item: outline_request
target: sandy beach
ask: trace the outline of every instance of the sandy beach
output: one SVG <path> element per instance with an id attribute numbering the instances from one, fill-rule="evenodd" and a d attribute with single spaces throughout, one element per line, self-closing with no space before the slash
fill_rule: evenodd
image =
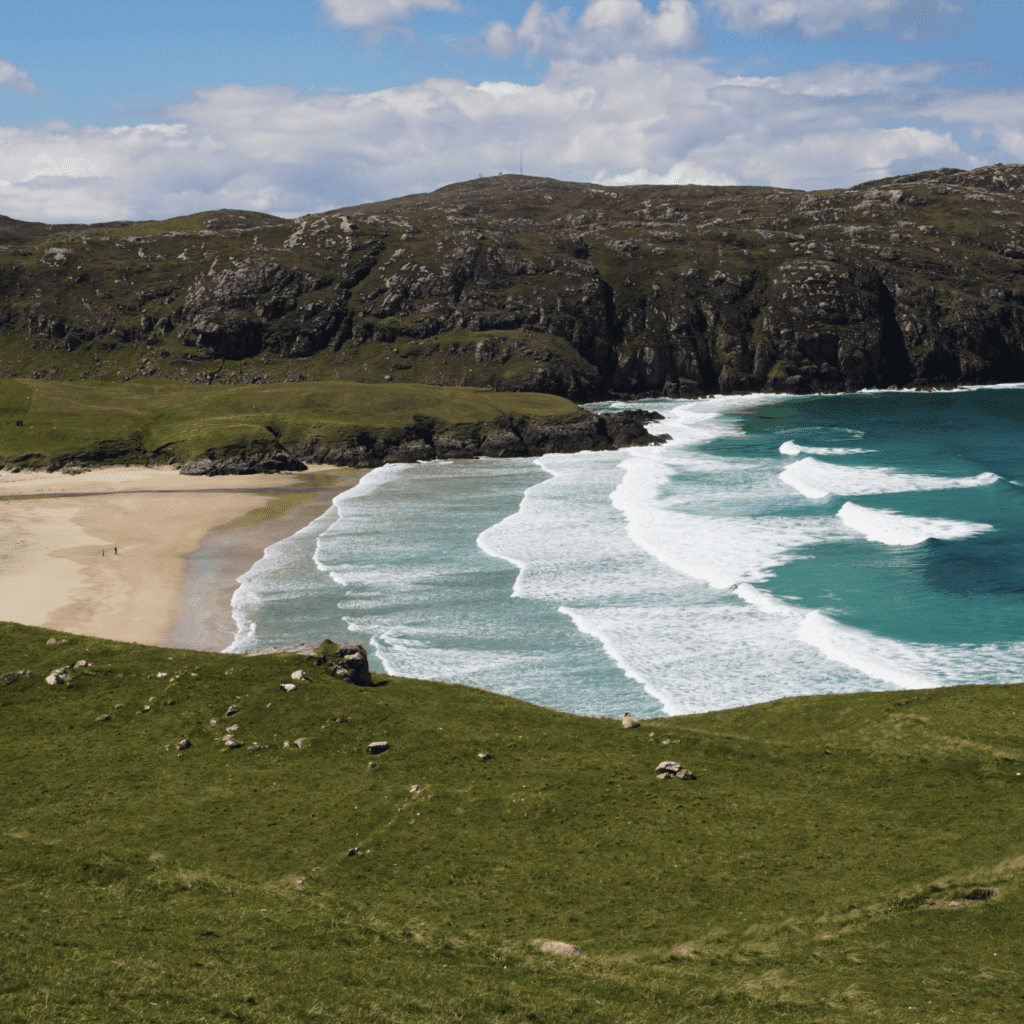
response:
<path id="1" fill-rule="evenodd" d="M 201 649 L 222 649 L 234 635 L 229 603 L 237 578 L 261 558 L 265 547 L 297 531 L 327 510 L 334 496 L 356 483 L 364 471 L 314 466 L 304 473 L 217 477 L 186 477 L 169 468 L 120 467 L 94 470 L 74 476 L 41 472 L 0 473 L 0 619 L 123 641 Z"/>

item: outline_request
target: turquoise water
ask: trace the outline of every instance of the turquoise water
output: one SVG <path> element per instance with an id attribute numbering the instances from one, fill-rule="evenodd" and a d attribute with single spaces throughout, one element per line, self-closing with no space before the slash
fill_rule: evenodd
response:
<path id="1" fill-rule="evenodd" d="M 941 393 L 886 392 L 800 397 L 767 396 L 631 403 L 662 411 L 672 441 L 661 447 L 617 452 L 383 467 L 337 499 L 333 509 L 298 534 L 274 546 L 241 581 L 233 601 L 238 634 L 230 651 L 332 638 L 365 642 L 379 671 L 478 685 L 559 709 L 586 714 L 680 714 L 748 704 L 789 695 L 1024 680 L 1024 389 L 1004 387 Z"/>

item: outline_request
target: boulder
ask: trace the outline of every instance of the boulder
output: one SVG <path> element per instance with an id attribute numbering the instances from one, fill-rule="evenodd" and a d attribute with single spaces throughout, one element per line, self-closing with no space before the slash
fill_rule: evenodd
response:
<path id="1" fill-rule="evenodd" d="M 381 754 L 389 749 L 389 743 L 386 741 L 373 741 L 368 744 L 367 752 L 371 754 Z"/>
<path id="2" fill-rule="evenodd" d="M 280 684 L 279 689 L 286 692 L 291 692 L 297 689 L 296 684 L 288 682 Z"/>
<path id="3" fill-rule="evenodd" d="M 364 686 L 372 685 L 368 656 L 364 647 L 359 644 L 336 644 L 326 638 L 316 649 L 318 664 L 327 664 L 337 678 L 346 679 L 355 685 Z"/>
<path id="4" fill-rule="evenodd" d="M 231 716 L 238 713 L 242 709 L 237 705 L 232 704 L 226 711 L 226 716 Z"/>
<path id="5" fill-rule="evenodd" d="M 184 738 L 175 745 L 175 751 L 182 751 L 187 749 L 193 746 L 188 738 Z"/>
<path id="6" fill-rule="evenodd" d="M 344 717 L 331 717 L 328 719 L 328 723 L 331 724 L 339 725 L 344 723 Z"/>
<path id="7" fill-rule="evenodd" d="M 695 774 L 691 771 L 682 767 L 678 762 L 670 761 L 663 761 L 656 767 L 656 778 L 662 779 L 674 778 L 684 780 L 696 780 Z"/>
<path id="8" fill-rule="evenodd" d="M 582 955 L 582 950 L 576 946 L 562 941 L 552 940 L 534 939 L 532 945 L 538 947 L 540 952 L 563 956 Z"/>
<path id="9" fill-rule="evenodd" d="M 293 672 L 290 678 L 294 681 L 308 681 L 309 677 L 304 670 L 299 669 Z"/>
<path id="10" fill-rule="evenodd" d="M 243 746 L 241 742 L 231 737 L 225 744 L 225 749 L 231 750 L 239 748 Z"/>
<path id="11" fill-rule="evenodd" d="M 631 729 L 640 727 L 641 722 L 633 717 L 628 711 L 622 718 L 622 727 L 625 729 Z"/>

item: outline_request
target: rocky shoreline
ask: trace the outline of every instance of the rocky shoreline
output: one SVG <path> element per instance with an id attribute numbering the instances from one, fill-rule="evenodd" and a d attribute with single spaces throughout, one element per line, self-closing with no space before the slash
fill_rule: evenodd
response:
<path id="1" fill-rule="evenodd" d="M 664 419 L 660 413 L 646 410 L 628 410 L 616 413 L 587 414 L 570 421 L 558 422 L 510 419 L 506 424 L 487 433 L 471 433 L 464 436 L 434 432 L 428 428 L 410 428 L 399 436 L 362 436 L 355 444 L 327 447 L 311 442 L 293 449 L 209 457 L 181 464 L 180 471 L 183 475 L 209 476 L 302 471 L 306 462 L 328 465 L 370 468 L 392 463 L 485 457 L 495 458 L 536 456 L 557 452 L 601 451 L 665 443 L 669 436 L 652 434 L 645 425 Z"/>

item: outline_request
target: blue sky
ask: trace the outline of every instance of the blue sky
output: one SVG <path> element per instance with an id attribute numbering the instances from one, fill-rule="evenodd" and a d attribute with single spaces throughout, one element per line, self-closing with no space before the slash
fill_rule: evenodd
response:
<path id="1" fill-rule="evenodd" d="M 832 187 L 910 170 L 1024 160 L 1024 3 L 948 0 L 597 0 L 550 3 L 539 0 L 235 0 L 123 2 L 119 0 L 6 0 L 0 36 L 0 214 L 49 222 L 158 217 L 229 206 L 293 215 L 428 189 L 481 174 L 516 171 L 522 150 L 525 173 L 613 184 L 647 181 L 768 184 L 800 188 Z"/>

